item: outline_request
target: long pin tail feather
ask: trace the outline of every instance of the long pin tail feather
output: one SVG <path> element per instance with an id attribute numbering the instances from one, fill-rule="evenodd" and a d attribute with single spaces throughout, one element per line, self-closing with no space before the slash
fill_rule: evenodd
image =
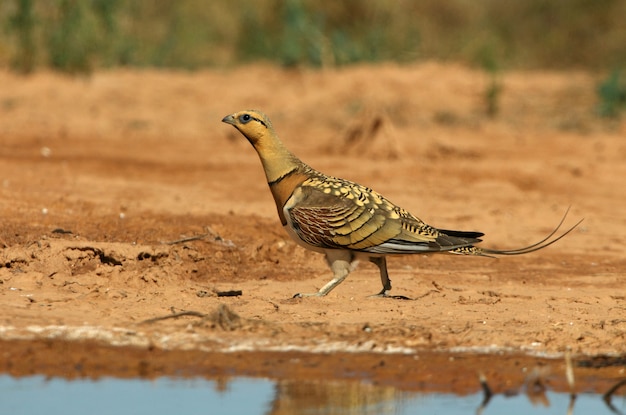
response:
<path id="1" fill-rule="evenodd" d="M 556 234 L 563 224 L 569 212 L 570 208 L 568 208 L 561 220 L 554 230 L 544 238 L 536 243 L 522 248 L 507 250 L 501 250 L 486 248 L 476 248 L 478 255 L 484 254 L 503 255 L 520 255 L 540 250 L 553 244 L 569 234 L 583 222 L 584 218 L 579 221 L 557 237 L 551 240 L 552 237 Z"/>

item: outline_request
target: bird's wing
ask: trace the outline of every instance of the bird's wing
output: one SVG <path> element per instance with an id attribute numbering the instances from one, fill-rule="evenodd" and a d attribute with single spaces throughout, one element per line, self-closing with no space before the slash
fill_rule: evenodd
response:
<path id="1" fill-rule="evenodd" d="M 468 233 L 462 237 L 447 235 L 429 226 L 403 209 L 396 206 L 379 194 L 370 189 L 349 181 L 323 176 L 309 178 L 297 188 L 284 206 L 285 217 L 288 217 L 289 225 L 300 239 L 313 247 L 325 249 L 347 249 L 375 254 L 404 254 L 448 250 L 472 244 L 480 241 Z M 470 233 L 474 236 L 479 234 Z"/>

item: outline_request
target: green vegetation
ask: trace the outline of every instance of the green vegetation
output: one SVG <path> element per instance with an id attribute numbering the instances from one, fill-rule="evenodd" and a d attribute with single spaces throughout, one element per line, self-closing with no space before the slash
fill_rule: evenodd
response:
<path id="1" fill-rule="evenodd" d="M 500 98 L 502 90 L 502 86 L 500 81 L 499 74 L 500 69 L 496 57 L 495 59 L 493 47 L 485 46 L 478 55 L 476 59 L 481 67 L 488 75 L 489 79 L 484 92 L 485 112 L 490 117 L 495 117 L 499 110 Z"/>
<path id="2" fill-rule="evenodd" d="M 15 33 L 17 45 L 15 56 L 14 55 L 11 63 L 14 68 L 23 73 L 29 73 L 33 71 L 35 66 L 34 57 L 35 41 L 33 36 L 35 23 L 32 0 L 20 0 L 16 2 L 16 10 L 13 15 L 9 20 L 9 26 L 11 31 Z"/>
<path id="3" fill-rule="evenodd" d="M 416 26 L 401 18 L 403 11 L 400 7 L 388 7 L 385 2 L 345 1 L 340 2 L 322 1 L 285 0 L 264 2 L 270 6 L 262 12 L 257 8 L 244 8 L 236 47 L 238 59 L 245 60 L 266 59 L 277 61 L 286 66 L 305 64 L 315 66 L 326 66 L 343 65 L 357 62 L 394 61 L 404 61 L 415 58 L 419 45 L 419 34 Z"/>
<path id="4" fill-rule="evenodd" d="M 125 65 L 194 69 L 209 66 L 222 66 L 263 59 L 286 65 L 335 66 L 361 62 L 393 61 L 400 62 L 430 59 L 461 61 L 481 67 L 493 76 L 493 82 L 486 92 L 488 111 L 497 112 L 498 89 L 497 72 L 511 68 L 586 68 L 598 70 L 626 66 L 626 33 L 623 29 L 626 4 L 624 0 L 434 0 L 342 0 L 215 0 L 208 2 L 197 0 L 160 1 L 146 0 L 3 0 L 0 4 L 0 63 L 27 74 L 39 67 L 49 67 L 68 73 L 88 72 L 97 68 Z"/>
<path id="5" fill-rule="evenodd" d="M 598 112 L 602 117 L 614 118 L 618 116 L 622 110 L 626 109 L 626 82 L 622 81 L 619 70 L 614 70 L 609 76 L 608 78 L 598 85 L 597 92 L 600 102 L 598 105 Z"/>

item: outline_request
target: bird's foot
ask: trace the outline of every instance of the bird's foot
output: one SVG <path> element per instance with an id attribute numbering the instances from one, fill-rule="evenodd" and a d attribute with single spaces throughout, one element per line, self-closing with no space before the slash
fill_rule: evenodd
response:
<path id="1" fill-rule="evenodd" d="M 314 293 L 297 293 L 291 298 L 296 298 L 315 297 L 321 297 L 325 295 L 325 294 L 318 292 Z"/>
<path id="2" fill-rule="evenodd" d="M 412 300 L 412 299 L 403 295 L 390 295 L 388 294 L 386 289 L 383 289 L 382 291 L 377 294 L 371 295 L 368 297 L 387 298 L 403 300 Z"/>

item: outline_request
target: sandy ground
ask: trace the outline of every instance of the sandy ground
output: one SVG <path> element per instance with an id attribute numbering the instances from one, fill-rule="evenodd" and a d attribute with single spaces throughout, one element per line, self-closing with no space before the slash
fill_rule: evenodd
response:
<path id="1" fill-rule="evenodd" d="M 505 72 L 498 116 L 487 117 L 484 96 L 489 81 L 485 74 L 461 66 L 427 63 L 408 66 L 367 66 L 325 71 L 285 70 L 263 65 L 193 73 L 119 70 L 76 79 L 43 72 L 27 78 L 0 71 L 0 328 L 4 371 L 19 374 L 46 371 L 46 361 L 99 356 L 94 345 L 125 346 L 148 353 L 187 350 L 206 353 L 230 352 L 220 366 L 261 374 L 275 352 L 373 352 L 372 362 L 381 361 L 376 353 L 501 352 L 516 356 L 510 363 L 514 369 L 523 355 L 560 356 L 569 349 L 578 360 L 626 354 L 626 187 L 626 121 L 600 119 L 594 115 L 596 76 L 580 72 Z M 319 170 L 368 185 L 437 228 L 485 231 L 484 246 L 509 249 L 535 242 L 550 232 L 570 205 L 566 226 L 586 218 L 575 231 L 548 249 L 524 256 L 495 259 L 436 255 L 389 258 L 393 292 L 413 300 L 369 298 L 381 288 L 376 267 L 365 263 L 326 298 L 291 299 L 294 293 L 315 291 L 331 278 L 322 256 L 299 248 L 282 230 L 255 151 L 233 128 L 219 121 L 229 113 L 255 107 L 269 114 L 280 136 L 290 149 Z M 609 378 L 623 376 L 623 362 L 604 375 Z M 262 351 L 256 367 L 241 355 Z M 241 296 L 217 297 L 217 292 L 241 290 Z M 72 376 L 66 367 L 53 373 Z"/>

